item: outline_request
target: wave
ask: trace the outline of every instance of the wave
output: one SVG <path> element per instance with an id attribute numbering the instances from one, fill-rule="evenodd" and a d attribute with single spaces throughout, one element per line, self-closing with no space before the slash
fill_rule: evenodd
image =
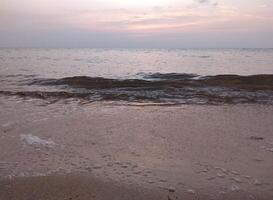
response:
<path id="1" fill-rule="evenodd" d="M 141 102 L 169 103 L 190 104 L 225 104 L 248 103 L 252 103 L 273 104 L 273 75 L 254 75 L 250 76 L 228 75 L 204 76 L 199 76 L 195 74 L 183 74 L 171 73 L 165 74 L 156 73 L 152 74 L 141 74 L 141 78 L 135 79 L 114 79 L 99 77 L 78 76 L 72 77 L 68 77 L 57 79 L 30 79 L 26 84 L 30 86 L 35 85 L 46 87 L 54 87 L 55 91 L 0 91 L 1 95 L 15 95 L 23 97 L 31 97 L 50 100 L 51 99 L 57 100 L 61 99 L 74 98 L 90 101 L 118 101 Z"/>
<path id="2" fill-rule="evenodd" d="M 30 85 L 34 84 L 43 85 L 64 85 L 72 87 L 91 89 L 120 88 L 144 88 L 142 87 L 151 88 L 172 87 L 175 88 L 182 88 L 186 86 L 197 87 L 207 87 L 211 86 L 216 87 L 222 87 L 238 89 L 259 90 L 273 90 L 273 75 L 254 75 L 250 76 L 228 75 L 204 76 L 200 76 L 193 74 L 180 74 L 174 73 L 164 74 L 156 73 L 154 74 L 143 75 L 143 79 L 112 79 L 100 77 L 93 77 L 83 76 L 67 77 L 59 79 L 35 79 L 28 83 Z"/>

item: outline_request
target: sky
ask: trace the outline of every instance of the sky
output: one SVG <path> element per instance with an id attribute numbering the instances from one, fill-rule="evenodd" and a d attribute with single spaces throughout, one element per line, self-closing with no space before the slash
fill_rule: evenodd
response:
<path id="1" fill-rule="evenodd" d="M 67 48 L 273 48 L 273 0 L 268 0 L 0 0 L 0 47 L 24 47 Z"/>

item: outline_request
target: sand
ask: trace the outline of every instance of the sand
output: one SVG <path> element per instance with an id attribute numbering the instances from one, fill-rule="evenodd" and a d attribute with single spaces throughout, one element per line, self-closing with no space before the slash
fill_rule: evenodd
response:
<path id="1" fill-rule="evenodd" d="M 211 106 L 207 105 L 161 106 L 152 105 L 148 106 L 141 106 L 115 105 L 108 103 L 96 103 L 81 105 L 74 102 L 63 102 L 47 105 L 38 100 L 24 100 L 13 98 L 0 97 L 0 200 L 19 199 L 39 199 L 43 200 L 56 199 L 61 200 L 70 199 L 177 199 L 273 199 L 273 106 L 259 105 L 233 105 Z"/>

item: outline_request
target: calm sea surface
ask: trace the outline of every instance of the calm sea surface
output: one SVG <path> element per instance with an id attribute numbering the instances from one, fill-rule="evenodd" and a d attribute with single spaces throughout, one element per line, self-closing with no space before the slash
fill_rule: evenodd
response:
<path id="1" fill-rule="evenodd" d="M 0 75 L 6 75 L 23 74 L 32 75 L 34 74 L 43 77 L 51 78 L 53 77 L 58 78 L 72 76 L 91 76 L 114 77 L 133 77 L 139 73 L 194 73 L 200 75 L 235 74 L 241 75 L 264 74 L 273 74 L 273 49 L 230 49 L 224 50 L 216 49 L 208 50 L 204 49 L 200 50 L 183 49 L 165 50 L 133 49 L 65 49 L 0 49 Z"/>

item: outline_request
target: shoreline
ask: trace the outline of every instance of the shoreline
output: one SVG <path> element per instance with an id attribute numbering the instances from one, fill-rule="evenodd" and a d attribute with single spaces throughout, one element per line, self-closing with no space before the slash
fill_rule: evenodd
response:
<path id="1" fill-rule="evenodd" d="M 36 100 L 28 101 L 17 99 L 10 100 L 1 96 L 0 135 L 0 182 L 3 187 L 0 191 L 0 199 L 28 199 L 32 197 L 39 199 L 169 199 L 258 199 L 270 200 L 273 196 L 273 174 L 271 169 L 273 164 L 273 124 L 273 106 L 257 105 L 240 105 L 206 106 L 202 105 L 166 106 L 134 106 L 101 104 L 97 103 L 86 105 L 69 104 L 57 103 L 45 106 L 39 106 L 41 102 Z M 94 192 L 101 195 L 94 198 Z"/>

